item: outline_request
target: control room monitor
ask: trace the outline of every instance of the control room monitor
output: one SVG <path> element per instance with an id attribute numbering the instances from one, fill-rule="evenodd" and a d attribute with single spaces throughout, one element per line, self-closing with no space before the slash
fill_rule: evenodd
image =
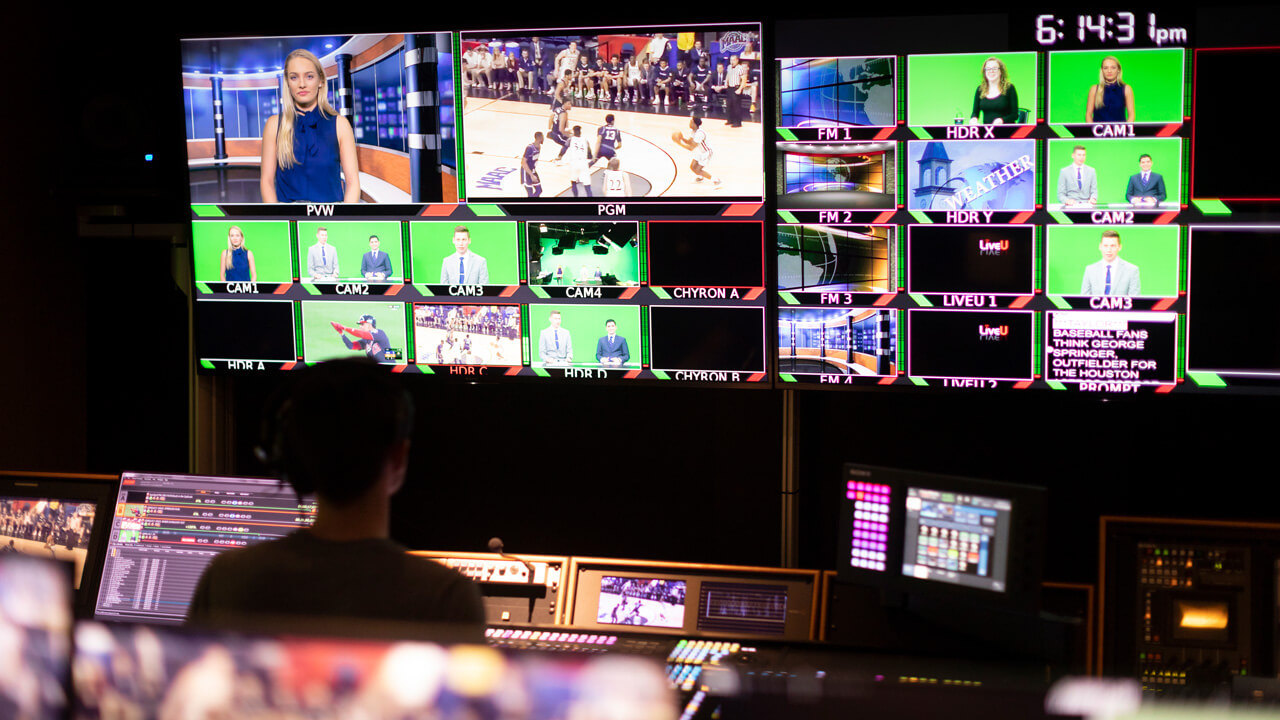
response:
<path id="1" fill-rule="evenodd" d="M 276 479 L 159 474 L 124 472 L 110 526 L 110 537 L 95 609 L 96 619 L 167 624 L 183 623 L 198 581 L 206 566 L 220 553 L 282 537 L 314 523 L 315 505 L 310 499 L 300 500 L 291 488 Z"/>

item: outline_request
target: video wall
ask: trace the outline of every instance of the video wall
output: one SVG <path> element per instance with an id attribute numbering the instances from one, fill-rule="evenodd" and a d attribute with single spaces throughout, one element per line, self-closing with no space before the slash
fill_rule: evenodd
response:
<path id="1" fill-rule="evenodd" d="M 1244 173 L 1225 159 L 1240 157 L 1228 99 L 1245 89 L 1229 68 L 1274 69 L 1280 56 L 1275 48 L 1196 48 L 1190 18 L 1163 13 L 1124 11 L 1090 15 L 1025 12 L 1008 16 L 1008 35 L 983 28 L 984 18 L 866 18 L 853 23 L 780 22 L 776 32 L 777 337 L 779 386 L 1047 389 L 1107 393 L 1160 393 L 1201 389 L 1271 392 L 1280 386 L 1280 342 L 1259 314 L 1265 290 L 1280 278 L 1274 258 L 1280 245 L 1280 228 L 1267 221 L 1277 207 L 1277 183 L 1269 173 Z"/>
<path id="2" fill-rule="evenodd" d="M 399 34 L 184 41 L 185 112 L 192 183 L 197 351 L 205 371 L 262 371 L 362 353 L 409 373 L 477 378 L 554 377 L 789 387 L 1035 389 L 1113 393 L 1212 391 L 1270 392 L 1280 387 L 1280 339 L 1255 316 L 1274 280 L 1280 189 L 1275 173 L 1242 171 L 1233 105 L 1252 91 L 1236 68 L 1280 69 L 1280 47 L 1196 47 L 1195 17 L 1135 10 L 1089 15 L 1018 12 L 994 30 L 978 16 L 890 18 L 614 28 L 454 30 Z M 773 32 L 775 57 L 761 56 L 763 32 Z M 773 139 L 773 162 L 765 166 L 765 125 Z"/>
<path id="3" fill-rule="evenodd" d="M 761 25 L 741 24 L 531 31 L 438 31 L 421 33 L 183 40 L 184 96 L 191 184 L 196 350 L 203 371 L 271 371 L 346 356 L 369 356 L 402 372 L 472 380 L 522 377 L 756 385 L 771 384 L 764 197 Z"/>

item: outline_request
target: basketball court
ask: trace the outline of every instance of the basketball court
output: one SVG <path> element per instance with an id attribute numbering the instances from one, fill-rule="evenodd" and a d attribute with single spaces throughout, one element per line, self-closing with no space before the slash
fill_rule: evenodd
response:
<path id="1" fill-rule="evenodd" d="M 449 364 L 500 365 L 518 366 L 522 364 L 520 342 L 509 338 L 459 330 L 453 330 L 453 345 L 444 341 L 449 332 L 443 329 L 430 328 L 419 325 L 415 327 L 416 362 L 428 364 Z M 463 352 L 464 340 L 469 334 L 471 347 L 467 353 Z M 443 354 L 443 360 L 438 356 L 437 349 Z"/>
<path id="2" fill-rule="evenodd" d="M 690 137 L 690 110 L 672 107 L 663 112 L 637 112 L 611 107 L 575 107 L 569 111 L 568 127 L 582 125 L 582 135 L 595 147 L 598 128 L 605 124 L 605 116 L 612 113 L 624 139 L 618 151 L 622 170 L 630 175 L 633 196 L 683 198 L 763 196 L 764 184 L 761 123 L 744 121 L 741 128 L 729 128 L 723 119 L 705 118 L 702 126 L 713 153 L 708 170 L 723 182 L 718 186 L 706 180 L 699 182 L 689 166 L 695 154 L 670 139 L 675 131 Z M 498 98 L 466 97 L 464 103 L 463 117 L 467 198 L 528 198 L 521 181 L 520 164 L 525 147 L 532 142 L 535 131 L 547 135 L 550 115 L 549 100 L 544 97 L 531 101 L 520 101 L 511 93 Z M 562 148 L 545 138 L 537 168 L 543 187 L 542 197 L 572 197 L 569 162 L 554 162 Z M 591 167 L 593 196 L 601 199 L 604 161 Z"/>

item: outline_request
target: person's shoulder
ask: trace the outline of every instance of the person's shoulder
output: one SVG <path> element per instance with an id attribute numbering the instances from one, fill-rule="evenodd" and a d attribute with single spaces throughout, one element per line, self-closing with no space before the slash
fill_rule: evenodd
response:
<path id="1" fill-rule="evenodd" d="M 279 114 L 273 115 L 268 118 L 264 126 L 264 129 L 270 131 L 274 131 L 279 122 Z"/>

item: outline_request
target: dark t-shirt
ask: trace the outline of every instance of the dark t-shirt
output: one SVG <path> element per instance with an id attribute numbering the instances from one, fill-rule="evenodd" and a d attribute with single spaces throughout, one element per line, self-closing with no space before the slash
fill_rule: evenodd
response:
<path id="1" fill-rule="evenodd" d="M 408 623 L 467 623 L 482 633 L 485 616 L 479 590 L 470 580 L 453 570 L 428 559 L 407 554 L 406 549 L 390 540 L 327 541 L 303 529 L 283 538 L 220 555 L 211 562 L 200 579 L 188 613 L 188 623 L 225 628 L 252 616 L 333 617 Z"/>

